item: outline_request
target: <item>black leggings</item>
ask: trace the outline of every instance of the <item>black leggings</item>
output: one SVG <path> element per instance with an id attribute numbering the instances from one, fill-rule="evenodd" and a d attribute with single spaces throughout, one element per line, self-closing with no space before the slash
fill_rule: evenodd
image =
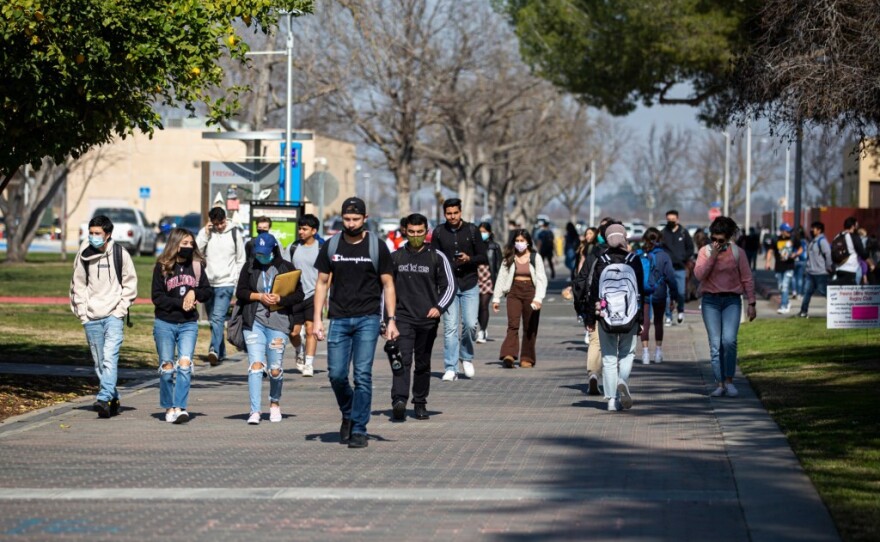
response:
<path id="1" fill-rule="evenodd" d="M 664 317 L 666 302 L 665 297 L 661 300 L 656 300 L 652 303 L 654 320 L 655 334 L 655 342 L 662 343 L 664 334 Z M 643 306 L 643 328 L 640 337 L 642 341 L 649 341 L 651 305 L 645 303 Z"/>
<path id="2" fill-rule="evenodd" d="M 489 318 L 490 303 L 493 293 L 482 294 L 482 292 L 479 297 L 478 325 L 480 329 L 485 331 L 487 329 Z"/>

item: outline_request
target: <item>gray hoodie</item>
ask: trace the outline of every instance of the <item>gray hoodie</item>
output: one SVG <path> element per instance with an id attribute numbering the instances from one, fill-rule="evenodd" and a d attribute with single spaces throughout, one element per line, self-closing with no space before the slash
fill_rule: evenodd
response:
<path id="1" fill-rule="evenodd" d="M 831 251 L 829 242 L 823 233 L 813 239 L 809 244 L 807 250 L 807 263 L 806 272 L 811 275 L 827 275 L 832 267 Z"/>
<path id="2" fill-rule="evenodd" d="M 122 284 L 118 279 L 113 260 L 113 240 L 109 239 L 104 252 L 92 248 L 87 241 L 82 244 L 74 261 L 73 275 L 70 286 L 70 304 L 72 312 L 80 319 L 83 324 L 110 316 L 124 318 L 137 295 L 137 279 L 135 267 L 129 253 L 123 248 L 122 255 Z M 86 268 L 82 261 L 88 261 L 88 284 L 86 284 Z"/>

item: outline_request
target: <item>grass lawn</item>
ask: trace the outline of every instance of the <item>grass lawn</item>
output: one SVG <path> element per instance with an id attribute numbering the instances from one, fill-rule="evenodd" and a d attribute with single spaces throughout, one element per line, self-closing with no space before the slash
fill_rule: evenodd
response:
<path id="1" fill-rule="evenodd" d="M 880 540 L 880 334 L 875 330 L 825 330 L 825 319 L 790 319 L 763 321 L 759 324 L 740 327 L 739 344 L 740 364 L 765 406 L 783 430 L 805 469 L 828 507 L 845 541 Z"/>
<path id="2" fill-rule="evenodd" d="M 4 305 L 0 315 L 0 348 L 4 362 L 76 365 L 93 365 L 82 326 L 66 305 Z M 124 330 L 125 336 L 120 353 L 119 366 L 129 368 L 154 368 L 158 366 L 155 343 L 153 337 L 153 305 L 140 305 L 132 307 L 131 314 L 132 327 Z M 210 337 L 210 328 L 200 327 L 195 356 L 207 356 Z"/>
<path id="3" fill-rule="evenodd" d="M 24 264 L 5 264 L 6 252 L 0 252 L 0 296 L 68 297 L 69 287 L 73 271 L 74 254 L 68 254 L 68 261 L 61 261 L 59 254 L 36 253 L 28 255 Z M 138 297 L 149 298 L 151 286 L 153 268 L 156 261 L 155 257 L 144 256 L 142 257 L 133 257 L 138 278 Z"/>

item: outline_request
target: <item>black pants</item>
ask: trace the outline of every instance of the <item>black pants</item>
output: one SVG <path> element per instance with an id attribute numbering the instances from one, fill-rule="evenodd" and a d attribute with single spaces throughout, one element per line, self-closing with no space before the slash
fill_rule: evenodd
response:
<path id="1" fill-rule="evenodd" d="M 829 285 L 845 286 L 847 285 L 856 286 L 856 273 L 852 272 L 846 272 L 837 270 L 833 279 L 829 283 Z"/>
<path id="2" fill-rule="evenodd" d="M 493 294 L 489 293 L 484 294 L 480 292 L 479 299 L 478 322 L 480 330 L 486 331 L 487 329 L 489 318 L 489 308 L 491 299 Z"/>
<path id="3" fill-rule="evenodd" d="M 404 370 L 402 375 L 394 375 L 391 393 L 392 403 L 400 400 L 404 402 L 408 401 L 412 371 L 412 390 L 413 404 L 426 404 L 430 385 L 430 367 L 432 348 L 438 332 L 439 319 L 426 319 L 416 322 L 401 320 L 396 323 L 400 335 L 397 340 L 403 357 Z"/>

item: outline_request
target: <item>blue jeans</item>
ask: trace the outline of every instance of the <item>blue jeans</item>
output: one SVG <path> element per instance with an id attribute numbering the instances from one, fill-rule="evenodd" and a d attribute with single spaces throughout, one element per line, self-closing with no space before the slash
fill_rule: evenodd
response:
<path id="1" fill-rule="evenodd" d="M 227 314 L 235 289 L 234 285 L 226 287 L 213 287 L 213 296 L 210 300 L 206 302 L 206 308 L 211 324 L 211 335 L 210 350 L 216 353 L 219 359 L 223 360 L 226 356 L 226 348 L 224 338 L 224 331 Z"/>
<path id="2" fill-rule="evenodd" d="M 701 305 L 702 315 L 709 341 L 711 365 L 716 383 L 723 383 L 726 378 L 732 379 L 736 371 L 737 355 L 737 336 L 740 323 L 742 301 L 740 296 L 734 295 L 720 295 L 709 293 L 705 293 L 702 298 Z"/>
<path id="3" fill-rule="evenodd" d="M 459 360 L 470 361 L 474 360 L 474 349 L 479 308 L 479 285 L 470 289 L 457 291 L 452 303 L 442 317 L 444 328 L 444 365 L 446 371 L 456 371 Z"/>
<path id="4" fill-rule="evenodd" d="M 792 292 L 797 295 L 803 295 L 805 291 L 805 286 L 804 282 L 805 278 L 806 261 L 796 260 L 793 276 Z"/>
<path id="5" fill-rule="evenodd" d="M 379 335 L 380 319 L 379 315 L 368 315 L 356 317 L 331 319 L 327 336 L 328 374 L 343 419 L 350 419 L 352 423 L 352 433 L 366 434 L 371 412 L 372 390 L 372 369 L 375 350 Z M 353 389 L 348 377 L 353 366 L 354 387 Z"/>
<path id="6" fill-rule="evenodd" d="M 182 409 L 187 408 L 192 372 L 192 361 L 198 335 L 198 322 L 173 323 L 155 319 L 153 333 L 159 359 L 160 389 L 160 406 L 166 409 L 174 407 Z M 180 360 L 186 360 L 190 363 L 185 367 L 180 365 Z M 170 364 L 171 368 L 163 368 L 163 364 Z"/>
<path id="7" fill-rule="evenodd" d="M 807 274 L 805 282 L 805 289 L 801 306 L 800 313 L 804 314 L 808 313 L 810 301 L 813 294 L 817 292 L 822 296 L 826 296 L 829 277 L 828 275 L 817 275 Z"/>
<path id="8" fill-rule="evenodd" d="M 261 412 L 261 402 L 262 380 L 265 373 L 269 376 L 270 382 L 269 399 L 271 403 L 280 403 L 283 381 L 283 370 L 282 363 L 284 351 L 289 337 L 288 333 L 271 329 L 256 321 L 254 321 L 252 329 L 244 329 L 244 334 L 249 362 L 248 381 L 250 404 L 250 412 Z M 262 367 L 254 370 L 254 363 L 261 363 Z M 275 371 L 278 375 L 272 375 Z"/>
<path id="9" fill-rule="evenodd" d="M 97 395 L 97 400 L 108 401 L 119 397 L 116 387 L 117 380 L 119 351 L 124 338 L 123 331 L 123 320 L 114 316 L 109 316 L 102 319 L 90 321 L 83 325 L 94 363 L 96 373 L 100 381 L 100 389 Z"/>
<path id="10" fill-rule="evenodd" d="M 671 293 L 671 289 L 668 289 L 665 317 L 668 319 L 672 318 L 673 303 L 677 304 L 677 312 L 682 313 L 685 307 L 685 294 L 687 269 L 676 269 L 674 271 L 678 297 L 672 300 Z"/>
<path id="11" fill-rule="evenodd" d="M 597 325 L 597 329 L 602 357 L 602 374 L 604 394 L 606 399 L 619 396 L 617 389 L 619 382 L 628 383 L 634 360 L 634 356 L 639 330 L 637 325 L 629 333 L 623 334 L 607 333 L 601 325 Z"/>
<path id="12" fill-rule="evenodd" d="M 787 270 L 789 271 L 775 273 L 778 287 L 781 293 L 781 297 L 780 308 L 785 308 L 789 307 L 789 296 L 792 280 L 794 276 L 794 270 Z"/>

